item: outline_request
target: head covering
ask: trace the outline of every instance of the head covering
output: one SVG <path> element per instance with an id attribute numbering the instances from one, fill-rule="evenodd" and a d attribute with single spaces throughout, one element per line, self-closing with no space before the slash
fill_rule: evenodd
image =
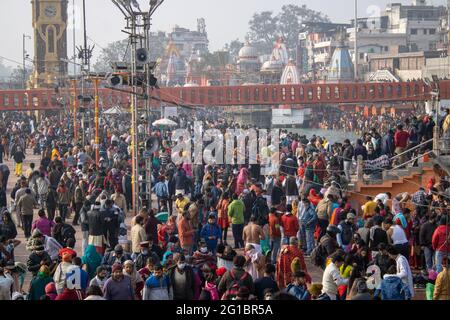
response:
<path id="1" fill-rule="evenodd" d="M 216 274 L 218 277 L 222 277 L 227 271 L 228 270 L 224 267 L 221 267 L 216 270 Z"/>
<path id="2" fill-rule="evenodd" d="M 64 248 L 59 250 L 59 254 L 63 259 L 64 261 L 64 256 L 68 255 L 72 258 L 77 256 L 77 254 L 73 249 L 69 248 Z"/>
<path id="3" fill-rule="evenodd" d="M 128 260 L 126 261 L 125 261 L 123 266 L 130 265 L 132 266 L 132 269 L 131 274 L 129 274 L 124 270 L 123 269 L 123 274 L 130 277 L 133 285 L 134 286 L 138 283 L 143 281 L 142 277 L 141 276 L 137 271 L 134 263 L 132 260 Z"/>
<path id="4" fill-rule="evenodd" d="M 114 263 L 112 267 L 112 272 L 114 272 L 120 270 L 121 272 L 122 268 L 122 265 L 119 263 Z"/>
<path id="5" fill-rule="evenodd" d="M 42 232 L 38 229 L 34 229 L 34 231 L 32 233 L 32 238 L 36 238 L 41 237 L 43 236 Z"/>
<path id="6" fill-rule="evenodd" d="M 167 261 L 170 256 L 173 256 L 173 253 L 169 251 L 168 251 L 163 255 L 163 259 L 161 263 L 164 266 L 166 266 Z"/>
<path id="7" fill-rule="evenodd" d="M 102 260 L 102 256 L 98 253 L 94 245 L 90 244 L 85 248 L 84 254 L 81 259 L 83 264 L 87 265 L 88 272 L 89 276 L 91 279 L 95 277 L 97 267 L 101 265 Z"/>
<path id="8" fill-rule="evenodd" d="M 353 212 L 349 212 L 346 217 L 348 219 L 355 219 L 356 216 L 355 215 Z"/>
<path id="9" fill-rule="evenodd" d="M 117 244 L 114 248 L 114 252 L 117 253 L 123 253 L 123 247 L 119 244 Z"/>
<path id="10" fill-rule="evenodd" d="M 49 282 L 45 287 L 45 292 L 48 297 L 50 297 L 51 300 L 55 300 L 55 299 L 57 295 L 56 287 L 54 282 Z"/>

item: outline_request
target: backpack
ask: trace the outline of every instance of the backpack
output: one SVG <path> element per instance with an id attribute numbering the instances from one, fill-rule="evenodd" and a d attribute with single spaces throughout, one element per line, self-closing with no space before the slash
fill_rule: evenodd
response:
<path id="1" fill-rule="evenodd" d="M 268 224 L 268 219 L 269 209 L 266 202 L 265 203 L 264 198 L 262 198 L 258 197 L 254 202 L 252 209 L 252 215 L 254 215 L 257 219 L 257 223 L 262 226 L 264 226 L 267 222 Z"/>
<path id="2" fill-rule="evenodd" d="M 61 236 L 64 243 L 64 244 L 66 243 L 68 239 L 75 239 L 75 235 L 76 231 L 72 226 L 68 224 L 64 224 L 61 229 Z"/>
<path id="3" fill-rule="evenodd" d="M 233 270 L 230 271 L 230 276 L 232 279 L 232 281 L 223 295 L 221 299 L 222 300 L 231 300 L 237 296 L 239 289 L 242 285 L 243 281 L 248 277 L 248 273 L 246 272 L 238 279 L 236 279 Z"/>
<path id="4" fill-rule="evenodd" d="M 312 251 L 310 256 L 311 258 L 311 260 L 315 266 L 320 267 L 321 267 L 325 264 L 326 258 L 325 248 L 319 243 Z"/>

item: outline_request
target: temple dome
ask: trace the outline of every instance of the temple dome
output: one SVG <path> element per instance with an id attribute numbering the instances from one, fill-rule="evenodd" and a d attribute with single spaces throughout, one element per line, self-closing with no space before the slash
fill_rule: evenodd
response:
<path id="1" fill-rule="evenodd" d="M 263 72 L 281 72 L 283 68 L 283 64 L 281 61 L 275 60 L 270 60 L 263 63 L 261 70 Z"/>
<path id="2" fill-rule="evenodd" d="M 239 52 L 239 61 L 240 63 L 244 62 L 255 63 L 259 63 L 258 56 L 258 52 L 256 48 L 252 46 L 249 42 L 247 42 L 244 47 L 241 48 Z"/>

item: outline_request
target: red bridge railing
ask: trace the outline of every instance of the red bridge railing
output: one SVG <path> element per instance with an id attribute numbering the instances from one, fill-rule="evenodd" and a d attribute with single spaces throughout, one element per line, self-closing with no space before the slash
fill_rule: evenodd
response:
<path id="1" fill-rule="evenodd" d="M 193 107 L 200 106 L 225 106 L 276 105 L 301 105 L 379 103 L 388 102 L 413 102 L 432 100 L 431 87 L 422 81 L 415 81 L 411 82 L 387 83 L 355 83 L 280 85 L 262 85 L 211 87 L 180 87 L 155 89 L 149 94 L 152 98 L 151 106 L 155 107 L 159 106 L 161 101 L 168 104 Z M 66 89 L 58 94 L 54 90 L 40 89 L 30 90 L 0 90 L 0 111 L 16 110 L 20 111 L 35 110 L 56 110 L 62 108 L 60 97 L 66 97 L 64 105 L 69 106 L 71 91 Z M 104 107 L 108 108 L 115 105 L 128 106 L 130 102 L 130 97 L 128 93 L 103 88 L 99 90 L 100 101 Z M 444 80 L 439 82 L 440 95 L 441 99 L 450 99 L 450 80 Z M 140 99 L 138 104 L 143 105 L 144 101 Z"/>

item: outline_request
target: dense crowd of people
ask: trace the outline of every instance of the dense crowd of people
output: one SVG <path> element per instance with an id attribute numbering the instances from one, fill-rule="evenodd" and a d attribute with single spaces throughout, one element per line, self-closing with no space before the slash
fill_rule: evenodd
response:
<path id="1" fill-rule="evenodd" d="M 435 123 L 431 117 L 414 116 L 406 119 L 384 119 L 388 124 L 386 128 L 373 124 L 360 127 L 361 139 L 352 144 L 349 140 L 331 145 L 326 139 L 314 136 L 309 138 L 283 130 L 280 136 L 281 165 L 277 174 L 262 176 L 260 164 L 232 165 L 172 163 L 171 129 L 152 128 L 152 134 L 160 140 L 159 148 L 152 156 L 152 186 L 142 186 L 152 190 L 155 203 L 142 201 L 137 211 L 132 205 L 131 139 L 128 121 L 118 118 L 101 120 L 101 159 L 96 165 L 94 143 L 75 141 L 66 120 L 50 115 L 39 120 L 22 114 L 10 114 L 1 120 L 0 171 L 1 181 L 0 202 L 0 300 L 259 300 L 283 299 L 314 300 L 406 300 L 414 297 L 418 288 L 426 289 L 428 299 L 449 300 L 450 294 L 448 200 L 450 183 L 445 179 L 431 180 L 427 188 L 417 186 L 417 193 L 392 195 L 388 192 L 366 197 L 366 202 L 355 205 L 346 186 L 352 177 L 355 162 L 359 156 L 368 161 L 399 155 L 401 165 L 414 156 L 404 152 L 423 141 L 431 139 Z M 173 118 L 180 128 L 192 128 L 192 119 L 203 121 L 205 128 L 228 129 L 240 125 L 217 118 L 211 119 L 207 114 Z M 14 160 L 17 181 L 13 189 L 7 191 L 10 168 L 3 162 L 9 158 Z M 19 246 L 25 246 L 29 254 L 27 261 L 16 261 L 13 251 Z M 40 155 L 40 163 L 27 162 L 29 168 L 23 173 L 22 165 L 29 153 Z M 313 281 L 312 269 L 323 269 L 322 281 Z M 439 126 L 448 131 L 450 115 Z M 18 240 L 18 227 L 23 232 L 25 243 Z M 145 126 L 141 123 L 138 132 L 146 136 Z M 143 177 L 146 165 L 144 160 L 139 163 Z M 31 278 L 29 286 L 25 286 L 26 276 Z"/>

